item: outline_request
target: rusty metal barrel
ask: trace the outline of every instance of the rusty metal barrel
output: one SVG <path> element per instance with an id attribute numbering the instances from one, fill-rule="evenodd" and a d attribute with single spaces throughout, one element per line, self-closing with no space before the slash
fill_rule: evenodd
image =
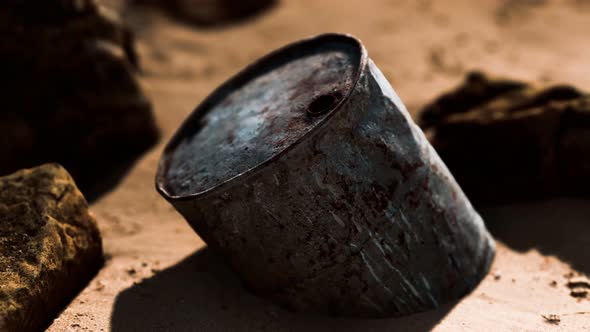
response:
<path id="1" fill-rule="evenodd" d="M 494 256 L 495 246 L 483 222 L 380 71 L 369 57 L 361 42 L 350 35 L 326 34 L 291 44 L 264 57 L 230 79 L 204 100 L 182 125 L 165 148 L 156 176 L 156 188 L 186 219 L 209 246 L 222 254 L 250 290 L 290 308 L 339 315 L 374 317 L 400 316 L 427 310 L 457 299 L 471 291 L 486 274 Z"/>

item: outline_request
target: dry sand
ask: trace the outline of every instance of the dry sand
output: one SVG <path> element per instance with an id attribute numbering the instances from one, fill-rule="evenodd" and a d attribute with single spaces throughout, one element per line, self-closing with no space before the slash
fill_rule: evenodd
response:
<path id="1" fill-rule="evenodd" d="M 469 296 L 458 302 L 433 311 L 401 319 L 369 320 L 336 319 L 287 312 L 246 292 L 221 259 L 210 252 L 179 214 L 155 192 L 153 179 L 161 149 L 179 124 L 208 93 L 242 67 L 277 47 L 300 38 L 324 32 L 348 32 L 362 39 L 373 58 L 411 111 L 415 113 L 425 102 L 460 81 L 466 70 L 479 68 L 521 79 L 555 83 L 568 82 L 590 91 L 590 1 L 577 0 L 561 1 L 522 0 L 518 1 L 466 0 L 442 1 L 405 1 L 283 0 L 280 5 L 252 20 L 218 29 L 196 29 L 150 11 L 132 11 L 125 15 L 137 31 L 143 67 L 142 83 L 155 106 L 156 115 L 164 136 L 160 144 L 142 158 L 113 190 L 94 201 L 91 207 L 99 222 L 108 259 L 104 268 L 53 323 L 48 331 L 419 331 L 432 329 L 442 331 L 571 331 L 590 330 L 590 299 L 574 299 L 569 293 L 566 274 L 590 274 L 590 206 L 589 202 L 561 199 L 537 203 L 483 210 L 482 215 L 498 241 L 498 252 L 490 274 Z M 549 323 L 542 315 L 559 314 L 560 322 Z"/>

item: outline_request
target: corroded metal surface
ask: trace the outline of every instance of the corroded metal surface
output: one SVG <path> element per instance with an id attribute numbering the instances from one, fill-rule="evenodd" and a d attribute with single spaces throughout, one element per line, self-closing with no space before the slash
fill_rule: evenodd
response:
<path id="1" fill-rule="evenodd" d="M 210 246 L 222 252 L 250 289 L 294 309 L 319 311 L 333 314 L 378 317 L 404 315 L 426 310 L 456 299 L 470 291 L 487 272 L 494 255 L 494 244 L 482 221 L 381 73 L 369 58 L 360 42 L 349 36 L 329 34 L 293 44 L 266 57 L 228 82 L 206 100 L 181 127 L 164 152 L 157 175 L 157 188 L 185 217 Z M 273 64 L 298 59 L 295 54 L 324 53 L 323 44 L 342 44 L 357 62 L 353 82 L 335 101 L 320 98 L 343 80 L 340 76 L 325 74 L 326 78 L 339 80 L 322 82 L 326 90 L 305 90 L 298 102 L 303 104 L 301 118 L 311 122 L 311 127 L 291 132 L 286 125 L 277 135 L 295 135 L 292 139 L 278 150 L 268 146 L 255 134 L 250 139 L 265 155 L 254 163 L 247 159 L 238 164 L 237 176 L 230 178 L 219 177 L 215 183 L 181 186 L 176 178 L 173 161 L 180 155 L 189 162 L 211 152 L 202 150 L 203 145 L 195 145 L 193 151 L 181 145 L 205 130 L 208 124 L 200 120 L 223 108 L 217 106 L 232 91 L 265 73 L 260 68 L 272 68 Z M 302 72 L 317 78 L 317 72 L 299 67 Z M 231 159 L 220 147 L 206 146 Z M 304 62 L 304 66 L 315 66 L 316 61 Z M 279 111 L 277 115 L 283 122 L 285 114 Z M 271 106 L 260 100 L 257 105 Z M 292 77 L 282 77 L 286 82 Z"/>
<path id="2" fill-rule="evenodd" d="M 320 47 L 288 56 L 278 63 L 272 63 L 259 69 L 261 74 L 241 85 L 226 89 L 224 94 L 210 110 L 200 118 L 201 129 L 184 137 L 170 154 L 167 188 L 176 195 L 185 195 L 204 191 L 255 166 L 288 147 L 326 117 L 327 113 L 316 112 L 315 116 L 309 116 L 315 109 L 308 110 L 309 100 L 321 97 L 316 104 L 321 103 L 325 99 L 328 104 L 336 103 L 351 87 L 358 69 L 359 56 L 350 45 L 339 43 L 327 43 Z"/>

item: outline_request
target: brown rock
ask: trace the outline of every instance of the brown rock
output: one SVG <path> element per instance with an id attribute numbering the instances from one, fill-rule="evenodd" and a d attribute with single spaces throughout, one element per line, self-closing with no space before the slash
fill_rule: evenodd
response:
<path id="1" fill-rule="evenodd" d="M 87 282 L 101 266 L 103 261 L 101 239 L 94 219 L 88 210 L 86 201 L 67 172 L 58 164 L 47 164 L 36 168 L 24 170 L 0 178 L 0 331 L 39 331 L 48 324 L 51 320 Z"/>
<path id="2" fill-rule="evenodd" d="M 586 152 L 590 150 L 590 96 L 571 86 L 556 86 L 540 88 L 521 82 L 503 79 L 491 78 L 481 73 L 470 73 L 463 84 L 440 97 L 424 108 L 419 117 L 419 123 L 424 128 L 429 139 L 469 197 L 481 205 L 505 202 L 514 199 L 524 199 L 555 195 L 583 194 L 590 183 L 590 158 Z"/>
<path id="3" fill-rule="evenodd" d="M 277 0 L 171 0 L 135 0 L 135 3 L 153 5 L 165 9 L 171 14 L 181 19 L 197 25 L 210 26 L 230 23 L 253 16 L 270 7 L 276 4 Z"/>
<path id="4" fill-rule="evenodd" d="M 432 309 L 457 300 L 472 290 L 487 273 L 495 254 L 495 245 L 482 220 L 413 121 L 390 85 L 367 55 L 367 51 L 357 39 L 349 35 L 325 34 L 291 44 L 262 58 L 219 88 L 190 115 L 165 148 L 156 177 L 157 191 L 182 214 L 210 248 L 220 251 L 250 291 L 293 310 L 353 317 L 388 317 L 408 315 Z"/>
<path id="5" fill-rule="evenodd" d="M 96 182 L 106 173 L 150 147 L 157 140 L 158 134 L 150 106 L 134 76 L 137 62 L 131 33 L 110 12 L 91 1 L 58 0 L 36 1 L 8 0 L 0 3 L 0 34 L 11 37 L 0 39 L 0 85 L 2 89 L 2 107 L 0 111 L 0 126 L 3 136 L 0 146 L 0 174 L 7 174 L 22 168 L 55 161 L 64 165 L 82 186 Z"/>

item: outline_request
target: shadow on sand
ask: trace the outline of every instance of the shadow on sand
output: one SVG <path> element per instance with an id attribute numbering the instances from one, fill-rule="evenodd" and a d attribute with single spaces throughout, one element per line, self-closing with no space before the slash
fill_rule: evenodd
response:
<path id="1" fill-rule="evenodd" d="M 437 310 L 402 318 L 374 320 L 335 318 L 288 312 L 246 292 L 238 279 L 221 258 L 207 248 L 196 252 L 179 263 L 120 293 L 116 300 L 111 323 L 113 332 L 130 331 L 367 331 L 429 331 L 452 310 L 454 304 L 447 305 Z M 555 199 L 546 201 L 485 209 L 481 211 L 490 230 L 498 240 L 518 251 L 527 251 L 534 248 L 546 255 L 554 255 L 567 262 L 576 270 L 590 275 L 590 201 L 565 199 Z"/>
<path id="2" fill-rule="evenodd" d="M 115 162 L 111 165 L 100 165 L 99 167 L 95 167 L 91 172 L 92 176 L 92 180 L 89 180 L 89 176 L 83 178 L 79 181 L 74 177 L 80 189 L 89 203 L 92 203 L 96 201 L 104 195 L 116 188 L 125 177 L 142 157 L 144 153 L 138 153 L 128 158 Z"/>
<path id="3" fill-rule="evenodd" d="M 178 264 L 163 271 L 120 293 L 116 300 L 111 323 L 113 332 L 130 331 L 343 331 L 429 331 L 452 309 L 453 305 L 447 305 L 437 310 L 398 319 L 380 319 L 376 320 L 336 318 L 289 312 L 251 294 L 244 289 L 236 276 L 217 254 L 206 248 L 196 252 Z"/>
<path id="4" fill-rule="evenodd" d="M 569 264 L 574 270 L 590 275 L 590 200 L 558 198 L 548 200 L 484 209 L 480 211 L 488 228 L 495 238 L 515 250 L 522 252 L 534 249 L 545 255 L 552 255 Z"/>

